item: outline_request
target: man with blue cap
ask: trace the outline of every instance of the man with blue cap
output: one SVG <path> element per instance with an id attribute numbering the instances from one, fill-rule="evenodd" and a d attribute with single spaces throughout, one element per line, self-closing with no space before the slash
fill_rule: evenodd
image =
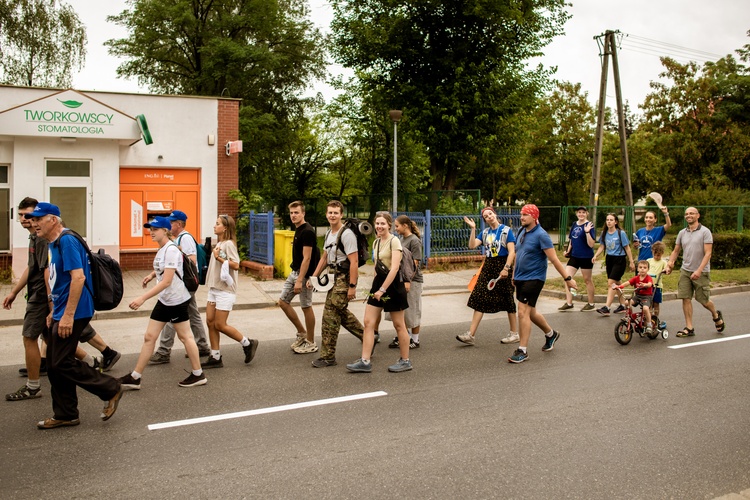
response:
<path id="1" fill-rule="evenodd" d="M 196 240 L 185 228 L 188 217 L 184 212 L 175 209 L 168 218 L 171 224 L 171 232 L 175 240 L 176 245 L 195 263 L 200 273 L 200 266 L 197 259 L 198 247 Z M 207 337 L 203 321 L 200 314 L 195 297 L 195 292 L 190 292 L 191 297 L 188 309 L 190 327 L 199 350 L 200 356 L 209 356 L 210 348 L 207 342 Z M 170 362 L 170 355 L 175 339 L 175 329 L 171 323 L 167 323 L 162 331 L 158 348 L 149 360 L 151 364 L 161 364 Z"/>
<path id="2" fill-rule="evenodd" d="M 52 310 L 46 341 L 48 345 L 47 354 L 48 377 L 50 381 L 54 415 L 37 423 L 38 429 L 50 429 L 65 426 L 74 426 L 80 424 L 76 389 L 77 385 L 107 402 L 101 414 L 102 420 L 108 420 L 115 412 L 122 394 L 122 388 L 119 381 L 76 359 L 75 354 L 81 334 L 90 321 L 94 313 L 93 296 L 85 284 L 91 277 L 87 251 L 75 236 L 63 238 L 69 230 L 64 227 L 59 208 L 52 203 L 39 202 L 33 212 L 24 215 L 31 223 L 38 236 L 49 241 L 49 285 Z"/>

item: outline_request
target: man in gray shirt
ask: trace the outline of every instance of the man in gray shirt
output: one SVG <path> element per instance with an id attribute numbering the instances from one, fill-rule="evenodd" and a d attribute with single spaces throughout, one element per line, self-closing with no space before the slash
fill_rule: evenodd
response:
<path id="1" fill-rule="evenodd" d="M 689 337 L 694 336 L 692 299 L 694 294 L 696 300 L 711 313 L 717 332 L 722 333 L 726 327 L 721 311 L 717 310 L 714 304 L 710 299 L 710 279 L 709 275 L 713 241 L 711 231 L 699 223 L 700 213 L 695 207 L 688 207 L 685 211 L 685 220 L 688 227 L 681 230 L 678 234 L 674 249 L 667 264 L 666 274 L 671 273 L 679 253 L 683 249 L 683 258 L 678 285 L 678 298 L 682 299 L 683 310 L 686 326 L 681 330 L 677 332 L 677 337 Z"/>

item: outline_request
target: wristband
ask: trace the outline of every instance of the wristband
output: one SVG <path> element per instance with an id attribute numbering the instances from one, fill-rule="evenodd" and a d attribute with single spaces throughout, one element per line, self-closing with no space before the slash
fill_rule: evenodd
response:
<path id="1" fill-rule="evenodd" d="M 570 281 L 572 280 L 572 276 L 566 276 L 568 277 L 564 278 L 564 281 Z"/>
<path id="2" fill-rule="evenodd" d="M 349 283 L 349 288 L 356 288 L 357 284 L 355 283 Z"/>

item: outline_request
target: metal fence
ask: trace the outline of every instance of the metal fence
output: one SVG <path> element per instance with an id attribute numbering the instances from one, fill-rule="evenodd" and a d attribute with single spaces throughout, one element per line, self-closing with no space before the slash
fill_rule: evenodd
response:
<path id="1" fill-rule="evenodd" d="M 239 249 L 241 255 L 247 255 L 248 259 L 252 261 L 268 265 L 273 265 L 274 261 L 274 214 L 272 211 L 256 214 L 253 210 L 248 214 L 242 214 L 238 216 L 237 227 L 237 237 Z"/>
<path id="2" fill-rule="evenodd" d="M 426 257 L 450 255 L 469 255 L 478 253 L 478 249 L 468 249 L 468 243 L 471 230 L 464 220 L 464 216 L 475 221 L 477 229 L 475 235 L 480 235 L 485 226 L 483 218 L 475 213 L 465 215 L 432 215 L 427 217 L 427 224 L 430 228 L 430 232 L 426 234 Z M 497 211 L 499 220 L 512 228 L 516 233 L 520 225 L 520 209 L 514 208 L 500 207 Z"/>

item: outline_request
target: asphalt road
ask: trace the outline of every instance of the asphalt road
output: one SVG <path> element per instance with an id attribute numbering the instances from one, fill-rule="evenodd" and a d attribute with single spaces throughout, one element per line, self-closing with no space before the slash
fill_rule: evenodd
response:
<path id="1" fill-rule="evenodd" d="M 720 305 L 729 326 L 723 336 L 715 334 L 707 312 L 696 309 L 697 338 L 686 340 L 673 337 L 683 320 L 679 302 L 664 303 L 662 316 L 672 333 L 667 341 L 636 338 L 626 347 L 616 343 L 612 332 L 618 319 L 578 312 L 550 313 L 546 317 L 562 336 L 552 352 L 542 353 L 542 333 L 533 331 L 529 361 L 518 366 L 505 362 L 514 347 L 499 344 L 499 332 L 507 332 L 507 319 L 492 315 L 481 325 L 476 347 L 461 346 L 453 337 L 467 329 L 468 320 L 425 328 L 420 349 L 412 352 L 413 372 L 389 374 L 385 367 L 397 359 L 397 351 L 386 348 L 391 336 L 387 331 L 375 353 L 373 374 L 349 374 L 342 365 L 359 357 L 359 342 L 342 332 L 336 368 L 314 369 L 309 364 L 316 355 L 294 355 L 289 349 L 289 339 L 265 340 L 251 365 L 243 365 L 240 347 L 229 345 L 224 351 L 225 368 L 208 371 L 209 384 L 188 390 L 176 386 L 188 367 L 177 349 L 170 364 L 147 368 L 142 390 L 126 392 L 116 415 L 107 423 L 98 419 L 103 402 L 80 390 L 81 426 L 40 432 L 33 423 L 51 414 L 48 382 L 43 380 L 44 398 L 4 404 L 0 417 L 3 443 L 0 496 L 7 498 L 341 498 L 709 498 L 749 488 L 750 482 L 750 337 L 671 350 L 678 345 L 750 333 L 747 294 L 722 295 Z M 384 391 L 382 396 L 154 430 L 149 425 L 367 393 Z M 0 366 L 2 385 L 7 393 L 21 383 L 16 366 Z M 135 364 L 135 354 L 126 354 L 112 373 L 120 376 Z"/>

